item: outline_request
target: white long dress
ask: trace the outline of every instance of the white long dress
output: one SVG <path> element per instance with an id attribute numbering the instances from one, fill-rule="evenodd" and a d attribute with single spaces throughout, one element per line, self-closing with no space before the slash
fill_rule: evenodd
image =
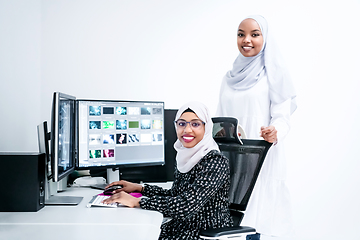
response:
<path id="1" fill-rule="evenodd" d="M 251 197 L 241 225 L 255 227 L 258 233 L 270 236 L 285 236 L 291 233 L 292 229 L 291 203 L 288 189 L 285 183 L 286 177 L 286 161 L 284 151 L 284 139 L 290 128 L 290 112 L 291 100 L 289 99 L 279 104 L 273 104 L 271 100 L 271 95 L 269 91 L 269 84 L 266 75 L 251 88 L 244 91 L 235 90 L 229 87 L 226 81 L 223 80 L 220 92 L 220 99 L 216 116 L 230 116 L 238 118 L 239 122 L 245 130 L 248 139 L 261 139 L 260 134 L 261 126 L 265 126 L 274 125 L 278 132 L 278 141 L 270 148 Z"/>

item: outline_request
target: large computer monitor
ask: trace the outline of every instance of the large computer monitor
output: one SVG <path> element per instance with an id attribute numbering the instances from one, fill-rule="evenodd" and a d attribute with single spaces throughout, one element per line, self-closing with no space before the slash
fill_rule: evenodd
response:
<path id="1" fill-rule="evenodd" d="M 77 116 L 77 169 L 89 169 L 134 167 L 161 165 L 165 164 L 164 137 L 164 102 L 142 101 L 124 101 L 102 100 L 77 100 L 76 108 Z"/>

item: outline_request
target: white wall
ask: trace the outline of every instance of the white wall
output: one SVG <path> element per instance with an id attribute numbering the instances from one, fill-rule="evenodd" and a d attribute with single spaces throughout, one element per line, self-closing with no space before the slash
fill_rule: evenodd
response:
<path id="1" fill-rule="evenodd" d="M 358 123 L 360 116 L 359 76 L 357 72 L 360 50 L 357 44 L 360 36 L 358 29 L 360 4 L 358 0 L 328 1 L 303 0 L 295 4 L 294 1 L 247 1 L 231 0 L 213 1 L 185 0 L 181 1 L 167 0 L 107 0 L 101 1 L 93 0 L 31 1 L 22 0 L 12 1 L 0 0 L 0 72 L 1 90 L 0 151 L 37 151 L 36 126 L 40 121 L 50 120 L 50 106 L 53 91 L 58 91 L 73 95 L 79 98 L 146 100 L 164 100 L 167 108 L 178 108 L 188 100 L 200 100 L 208 105 L 214 114 L 221 78 L 231 66 L 238 53 L 236 45 L 236 31 L 241 18 L 251 14 L 262 14 L 268 19 L 290 68 L 298 93 L 298 109 L 293 116 L 293 128 L 288 137 L 288 183 L 293 197 L 294 215 L 297 231 L 292 240 L 344 239 L 357 237 L 360 195 L 357 187 L 360 183 L 357 144 L 360 131 Z M 28 92 L 35 93 L 27 97 Z"/>
<path id="2" fill-rule="evenodd" d="M 41 90 L 40 86 L 41 66 L 40 58 L 41 46 L 41 1 L 32 1 L 16 0 L 12 1 L 0 0 L 0 90 L 0 151 L 37 151 L 37 135 L 36 126 L 42 121 L 40 105 Z"/>

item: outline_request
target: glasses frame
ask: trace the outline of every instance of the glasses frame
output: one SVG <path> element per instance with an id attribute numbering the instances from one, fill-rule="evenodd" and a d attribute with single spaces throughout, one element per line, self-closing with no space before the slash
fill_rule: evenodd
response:
<path id="1" fill-rule="evenodd" d="M 199 120 L 194 120 L 196 121 L 198 121 L 202 123 L 203 124 L 198 127 L 193 127 L 192 128 L 191 121 L 188 122 L 184 120 L 180 120 L 181 119 L 174 121 L 174 122 L 176 129 L 185 129 L 189 123 L 190 128 L 193 129 L 199 129 L 200 126 L 205 125 L 205 122 L 204 122 L 199 119 Z M 182 127 L 177 125 L 177 123 L 179 120 L 183 122 L 185 122 L 185 126 Z M 193 120 L 191 120 L 193 121 L 195 121 Z"/>

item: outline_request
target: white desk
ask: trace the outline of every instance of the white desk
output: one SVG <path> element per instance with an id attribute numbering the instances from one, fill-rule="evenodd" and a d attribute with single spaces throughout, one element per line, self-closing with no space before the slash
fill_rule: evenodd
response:
<path id="1" fill-rule="evenodd" d="M 116 239 L 149 240 L 158 238 L 163 217 L 161 213 L 154 211 L 150 211 L 137 208 L 131 208 L 123 207 L 113 208 L 97 207 L 87 208 L 86 205 L 94 195 L 102 191 L 88 188 L 81 188 L 71 187 L 67 191 L 57 194 L 65 196 L 82 196 L 84 197 L 80 204 L 76 206 L 46 206 L 37 212 L 0 212 L 0 240 L 21 240 L 26 239 L 49 240 L 110 239 Z"/>

